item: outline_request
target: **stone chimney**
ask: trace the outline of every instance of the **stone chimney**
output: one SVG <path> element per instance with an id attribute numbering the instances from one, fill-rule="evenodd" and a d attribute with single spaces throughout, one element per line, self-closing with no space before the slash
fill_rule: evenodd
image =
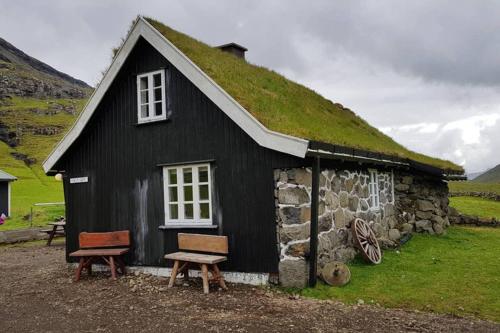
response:
<path id="1" fill-rule="evenodd" d="M 245 53 L 247 50 L 247 48 L 233 42 L 230 43 L 222 45 L 215 47 L 225 52 L 230 53 L 240 58 L 245 59 Z"/>

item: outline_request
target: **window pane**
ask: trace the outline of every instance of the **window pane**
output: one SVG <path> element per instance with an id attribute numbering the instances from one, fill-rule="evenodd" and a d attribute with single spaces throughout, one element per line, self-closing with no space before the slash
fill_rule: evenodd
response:
<path id="1" fill-rule="evenodd" d="M 161 85 L 161 74 L 156 74 L 153 76 L 154 82 L 154 87 L 162 86 Z"/>
<path id="2" fill-rule="evenodd" d="M 177 202 L 178 200 L 178 198 L 177 187 L 169 187 L 169 201 L 172 202 Z"/>
<path id="3" fill-rule="evenodd" d="M 178 205 L 176 204 L 170 204 L 169 207 L 169 211 L 170 215 L 169 218 L 172 219 L 178 219 Z"/>
<path id="4" fill-rule="evenodd" d="M 192 186 L 184 186 L 184 201 L 193 201 L 193 190 Z"/>
<path id="5" fill-rule="evenodd" d="M 184 183 L 189 184 L 187 183 L 192 183 L 192 169 L 190 168 L 184 168 L 183 171 L 183 179 Z"/>
<path id="6" fill-rule="evenodd" d="M 149 105 L 145 104 L 147 105 L 142 105 L 141 108 L 141 116 L 142 118 L 146 118 L 149 117 Z"/>
<path id="7" fill-rule="evenodd" d="M 209 199 L 208 186 L 209 185 L 200 185 L 199 188 L 199 192 L 200 200 L 207 200 Z"/>
<path id="8" fill-rule="evenodd" d="M 200 218 L 202 219 L 206 219 L 210 218 L 209 213 L 209 203 L 201 203 L 200 206 Z"/>
<path id="9" fill-rule="evenodd" d="M 170 169 L 169 171 L 168 169 L 169 184 L 173 185 L 176 184 L 177 184 L 177 170 L 175 169 Z"/>
<path id="10" fill-rule="evenodd" d="M 141 104 L 147 104 L 149 102 L 149 98 L 148 91 L 143 91 L 140 93 L 141 97 Z"/>
<path id="11" fill-rule="evenodd" d="M 162 115 L 162 104 L 160 101 L 159 103 L 155 103 L 155 115 L 158 116 Z"/>
<path id="12" fill-rule="evenodd" d="M 199 170 L 199 182 L 208 182 L 208 168 L 206 167 L 200 167 Z"/>
<path id="13" fill-rule="evenodd" d="M 157 88 L 155 89 L 154 90 L 154 101 L 161 101 L 162 99 L 162 92 L 161 88 Z"/>
<path id="14" fill-rule="evenodd" d="M 193 204 L 185 204 L 184 207 L 184 215 L 185 219 L 193 219 Z"/>
<path id="15" fill-rule="evenodd" d="M 140 80 L 140 88 L 141 90 L 148 89 L 148 78 L 146 77 L 142 77 Z"/>

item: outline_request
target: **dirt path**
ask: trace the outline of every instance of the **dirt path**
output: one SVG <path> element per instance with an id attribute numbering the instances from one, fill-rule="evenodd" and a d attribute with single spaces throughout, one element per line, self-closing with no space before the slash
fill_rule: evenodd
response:
<path id="1" fill-rule="evenodd" d="M 0 247 L 0 332 L 194 332 L 203 330 L 213 332 L 265 332 L 270 331 L 307 332 L 500 332 L 500 325 L 494 323 L 433 314 L 385 309 L 373 306 L 347 306 L 340 303 L 291 298 L 287 295 L 262 288 L 255 288 L 239 285 L 230 285 L 228 292 L 213 290 L 208 296 L 202 294 L 200 285 L 196 282 L 187 287 L 182 285 L 167 290 L 166 279 L 132 274 L 113 282 L 103 273 L 90 278 L 84 274 L 83 280 L 76 284 L 72 282 L 73 272 L 64 262 L 64 250 L 60 245 L 48 248 L 41 245 L 25 247 Z"/>

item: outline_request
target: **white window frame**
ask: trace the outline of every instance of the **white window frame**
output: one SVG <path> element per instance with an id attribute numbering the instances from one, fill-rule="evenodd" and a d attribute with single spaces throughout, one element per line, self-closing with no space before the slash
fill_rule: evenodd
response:
<path id="1" fill-rule="evenodd" d="M 137 109 L 138 123 L 145 123 L 163 120 L 166 119 L 166 112 L 165 79 L 165 71 L 163 70 L 159 70 L 138 75 L 137 78 Z M 154 92 L 155 88 L 161 88 L 161 108 L 162 112 L 161 115 L 155 115 L 155 109 Z M 142 117 L 141 110 L 141 106 L 147 103 L 141 104 L 141 92 L 146 91 L 148 92 L 148 109 L 149 117 Z M 142 78 L 148 78 L 148 89 L 141 90 L 140 82 Z M 161 77 L 161 85 L 156 87 L 154 85 L 154 81 L 153 76 L 160 73 Z"/>
<path id="2" fill-rule="evenodd" d="M 170 166 L 163 167 L 164 196 L 165 216 L 165 225 L 170 226 L 175 225 L 198 226 L 203 226 L 212 225 L 212 181 L 210 163 L 203 163 L 201 164 L 190 164 Z M 186 219 L 184 215 L 184 206 L 186 202 L 184 199 L 184 188 L 183 169 L 187 168 L 191 168 L 192 174 L 192 182 L 187 184 L 192 185 L 193 193 L 193 200 L 188 202 L 193 204 L 193 219 Z M 178 219 L 170 219 L 170 193 L 169 189 L 172 187 L 177 187 L 177 202 L 173 202 L 178 204 Z M 200 203 L 209 203 L 209 218 L 207 219 L 200 218 Z M 199 168 L 201 168 L 206 166 L 208 173 L 208 182 L 199 182 Z M 208 200 L 200 200 L 199 185 L 208 185 Z M 177 184 L 170 184 L 169 173 L 170 170 L 176 170 L 177 180 Z"/>
<path id="3" fill-rule="evenodd" d="M 369 180 L 368 184 L 369 188 L 369 193 L 371 200 L 371 204 L 370 208 L 373 210 L 379 210 L 380 208 L 380 199 L 379 188 L 378 175 L 378 171 L 375 169 L 368 169 L 369 173 Z"/>

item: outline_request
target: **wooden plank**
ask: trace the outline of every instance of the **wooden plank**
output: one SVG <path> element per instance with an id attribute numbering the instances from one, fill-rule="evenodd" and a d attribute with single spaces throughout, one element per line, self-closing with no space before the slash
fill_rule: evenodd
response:
<path id="1" fill-rule="evenodd" d="M 73 252 L 68 255 L 71 257 L 76 257 L 95 256 L 115 256 L 124 254 L 130 251 L 129 250 L 128 248 L 117 248 L 109 249 L 105 248 L 107 249 L 92 249 L 80 250 Z"/>
<path id="2" fill-rule="evenodd" d="M 178 233 L 178 241 L 179 249 L 182 250 L 195 251 L 208 252 L 226 254 L 228 253 L 228 240 L 227 236 L 217 236 L 197 234 Z"/>
<path id="3" fill-rule="evenodd" d="M 165 255 L 164 258 L 167 259 L 190 262 L 208 264 L 213 264 L 225 261 L 227 260 L 227 257 L 223 256 L 210 255 L 204 254 L 193 253 L 183 252 L 178 252 Z"/>
<path id="4" fill-rule="evenodd" d="M 94 233 L 82 232 L 79 236 L 79 240 L 80 248 L 90 248 L 105 247 L 130 246 L 130 237 L 128 229 L 123 231 L 108 232 L 98 233 Z"/>

